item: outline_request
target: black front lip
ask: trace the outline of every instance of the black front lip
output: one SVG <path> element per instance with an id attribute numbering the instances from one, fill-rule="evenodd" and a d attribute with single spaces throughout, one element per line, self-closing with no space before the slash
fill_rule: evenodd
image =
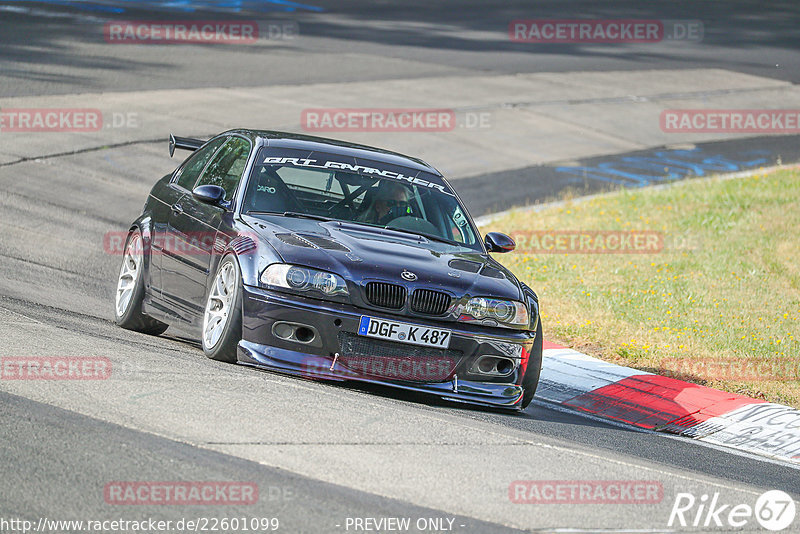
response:
<path id="1" fill-rule="evenodd" d="M 445 380 L 430 382 L 399 380 L 365 376 L 351 371 L 335 360 L 340 348 L 338 336 L 340 332 L 356 333 L 361 315 L 384 316 L 380 311 L 359 309 L 351 305 L 324 301 L 272 291 L 258 287 L 244 286 L 243 305 L 243 340 L 239 343 L 238 358 L 239 363 L 314 379 L 341 381 L 352 380 L 433 394 L 444 399 L 472 404 L 519 409 L 523 392 L 522 383 L 524 366 L 518 365 L 510 375 L 496 378 L 471 375 L 469 371 L 476 357 L 485 354 L 499 354 L 497 344 L 523 345 L 523 358 L 531 351 L 534 333 L 510 330 L 500 333 L 471 325 L 422 319 L 418 317 L 392 317 L 393 320 L 446 328 L 452 331 L 451 349 L 462 352 L 454 373 Z M 276 320 L 310 325 L 319 332 L 322 343 L 303 344 L 278 338 L 271 331 Z"/>

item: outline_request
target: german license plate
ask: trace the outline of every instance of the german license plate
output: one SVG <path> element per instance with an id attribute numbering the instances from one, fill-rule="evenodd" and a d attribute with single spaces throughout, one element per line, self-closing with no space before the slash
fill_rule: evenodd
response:
<path id="1" fill-rule="evenodd" d="M 363 336 L 394 341 L 404 343 L 448 349 L 451 337 L 451 330 L 428 327 L 393 321 L 366 316 L 361 316 L 359 325 L 358 334 Z"/>

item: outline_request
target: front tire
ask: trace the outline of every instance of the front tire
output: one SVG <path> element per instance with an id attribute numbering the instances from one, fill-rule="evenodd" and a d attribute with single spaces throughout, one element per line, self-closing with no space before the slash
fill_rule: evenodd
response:
<path id="1" fill-rule="evenodd" d="M 144 264 L 143 243 L 140 231 L 135 229 L 128 235 L 123 255 L 123 261 L 120 271 L 115 299 L 115 322 L 120 327 L 152 335 L 161 335 L 169 326 L 142 313 L 142 307 L 144 296 Z"/>
<path id="2" fill-rule="evenodd" d="M 232 254 L 224 257 L 220 263 L 210 288 L 205 309 L 202 331 L 202 345 L 205 355 L 210 359 L 232 363 L 236 362 L 237 347 L 242 335 L 242 279 L 238 262 Z"/>
<path id="3" fill-rule="evenodd" d="M 522 384 L 524 392 L 521 406 L 523 410 L 527 408 L 533 400 L 538 384 L 542 365 L 543 351 L 543 345 L 541 319 L 539 319 L 537 327 L 535 340 L 530 354 L 528 363 Z"/>

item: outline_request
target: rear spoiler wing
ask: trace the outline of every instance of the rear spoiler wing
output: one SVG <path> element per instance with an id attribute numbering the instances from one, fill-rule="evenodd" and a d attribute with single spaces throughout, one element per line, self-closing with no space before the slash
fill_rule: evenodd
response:
<path id="1" fill-rule="evenodd" d="M 172 157 L 176 148 L 190 151 L 194 151 L 201 147 L 206 142 L 201 140 L 192 138 L 179 137 L 170 134 L 169 139 L 169 151 L 170 157 Z"/>

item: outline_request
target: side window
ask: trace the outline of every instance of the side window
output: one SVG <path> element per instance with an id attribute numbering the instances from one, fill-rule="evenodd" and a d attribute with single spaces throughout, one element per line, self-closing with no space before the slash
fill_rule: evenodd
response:
<path id="1" fill-rule="evenodd" d="M 184 166 L 177 181 L 178 185 L 186 189 L 191 191 L 204 167 L 211 157 L 227 138 L 221 137 L 208 144 L 193 154 Z"/>
<path id="2" fill-rule="evenodd" d="M 197 185 L 219 185 L 226 191 L 225 200 L 228 201 L 232 198 L 238 184 L 242 177 L 250 151 L 250 143 L 245 139 L 238 137 L 231 137 L 219 151 L 209 164 Z"/>

